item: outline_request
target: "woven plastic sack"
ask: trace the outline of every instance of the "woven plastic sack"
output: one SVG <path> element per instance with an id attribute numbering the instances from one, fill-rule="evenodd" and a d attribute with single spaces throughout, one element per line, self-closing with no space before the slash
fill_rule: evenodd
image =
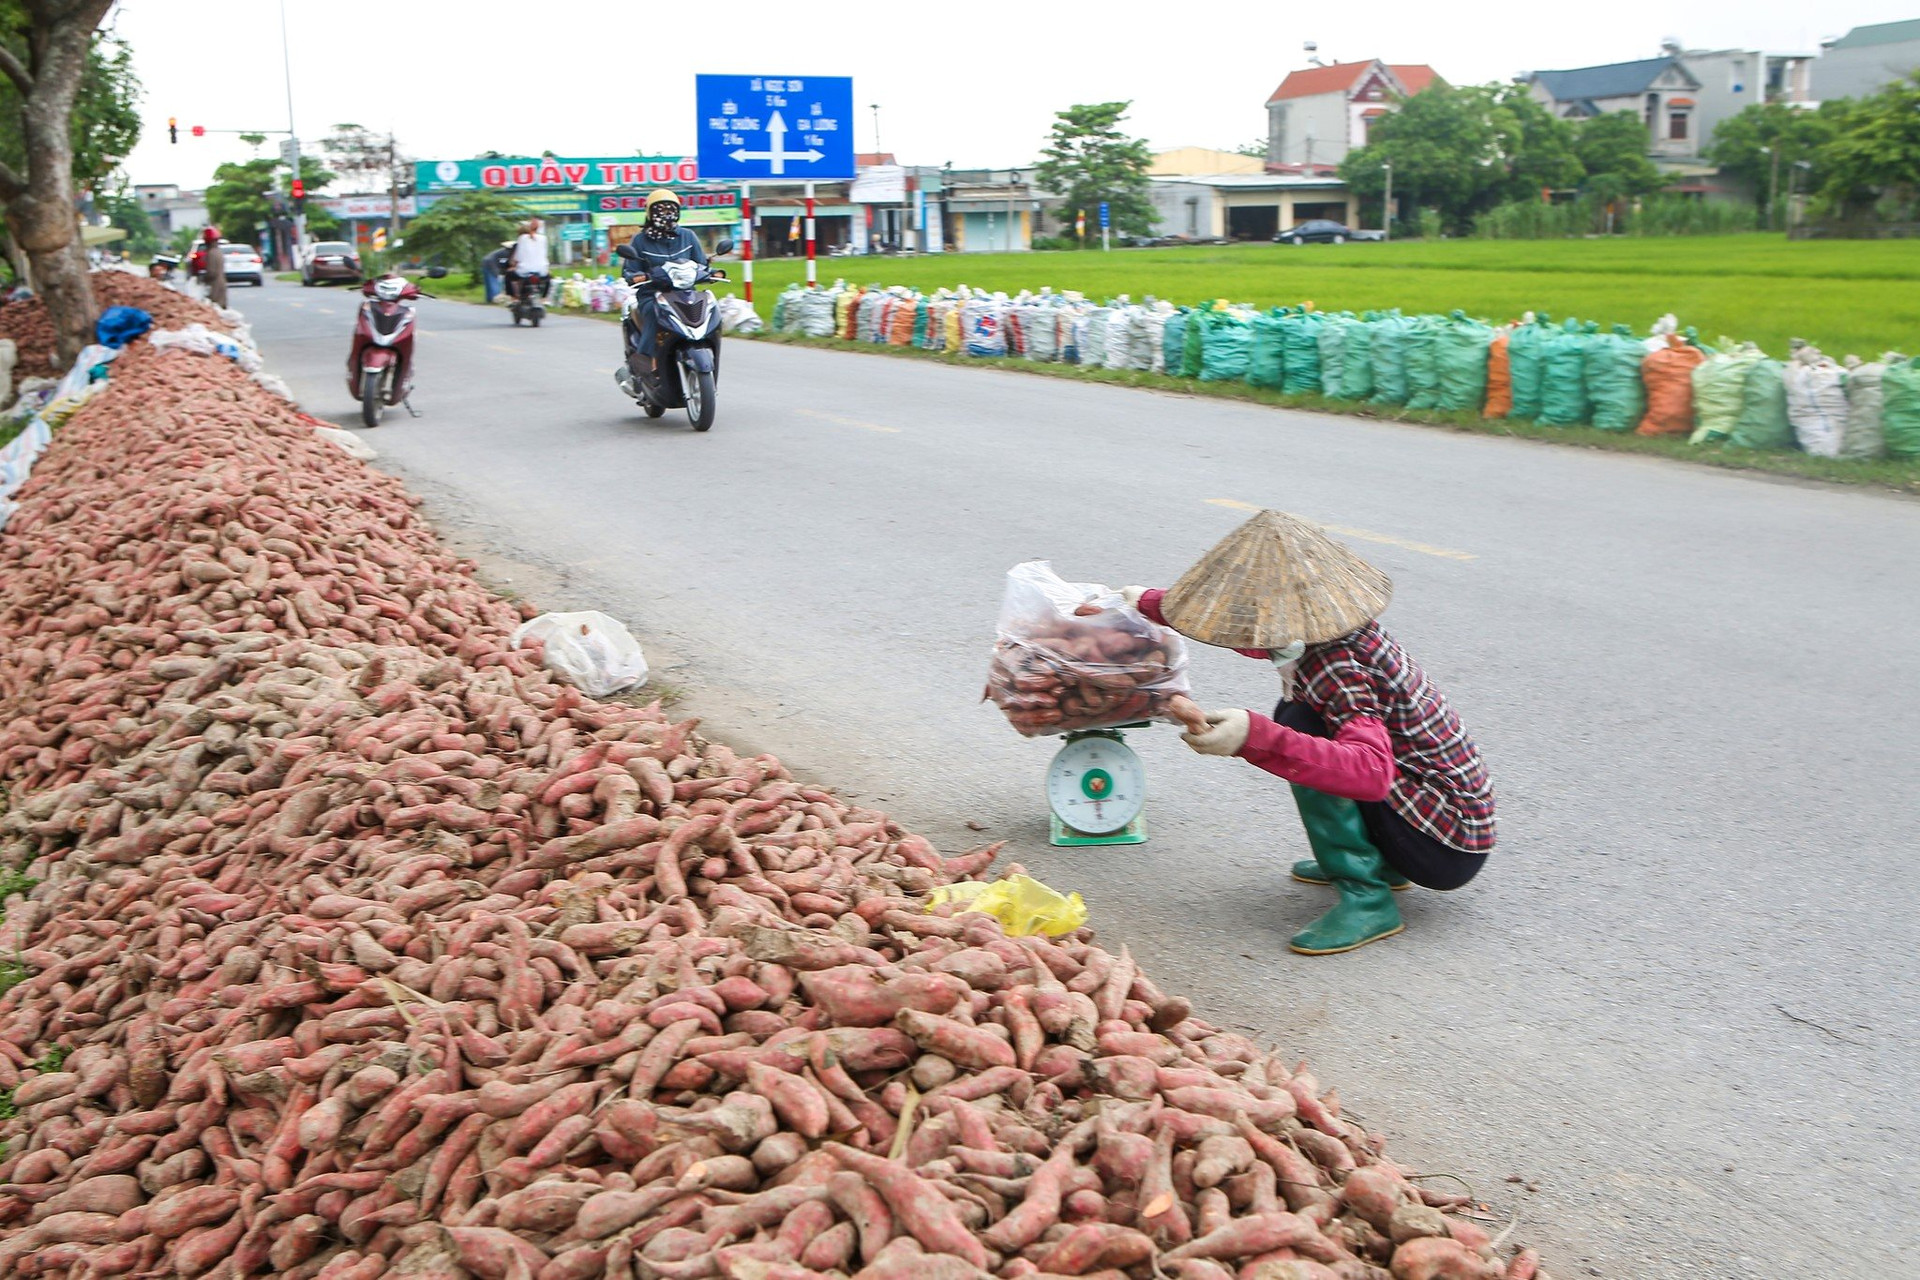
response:
<path id="1" fill-rule="evenodd" d="M 1205 320 L 1216 304 L 1209 303 L 1195 310 L 1185 331 L 1183 352 L 1178 371 L 1179 377 L 1196 378 L 1199 374 L 1202 366 L 1206 328 Z"/>
<path id="2" fill-rule="evenodd" d="M 1496 333 L 1488 347 L 1486 370 L 1487 380 L 1486 395 L 1482 415 L 1488 419 L 1503 419 L 1511 414 L 1513 403 L 1509 351 L 1511 331 L 1503 330 Z"/>
<path id="3" fill-rule="evenodd" d="M 807 337 L 824 338 L 832 336 L 835 331 L 835 317 L 839 307 L 840 294 L 824 291 L 811 291 L 801 299 L 798 305 L 799 316 L 797 322 L 798 331 Z"/>
<path id="4" fill-rule="evenodd" d="M 1905 359 L 1887 362 L 1882 379 L 1883 396 L 1882 425 L 1887 456 L 1898 459 L 1920 458 L 1920 361 Z"/>
<path id="5" fill-rule="evenodd" d="M 1321 394 L 1329 398 L 1338 396 L 1344 369 L 1347 332 L 1354 322 L 1350 315 L 1327 316 L 1319 329 L 1318 342 Z"/>
<path id="6" fill-rule="evenodd" d="M 1139 308 L 1131 305 L 1113 308 L 1109 319 L 1104 366 L 1109 369 L 1123 370 L 1135 367 L 1135 334 L 1134 319 Z"/>
<path id="7" fill-rule="evenodd" d="M 1797 443 L 1788 413 L 1783 362 L 1763 358 L 1751 367 L 1742 386 L 1741 408 L 1728 443 L 1736 447 L 1760 450 L 1792 450 Z"/>
<path id="8" fill-rule="evenodd" d="M 1899 353 L 1888 352 L 1878 361 L 1862 362 L 1856 357 L 1848 356 L 1845 386 L 1848 403 L 1848 412 L 1839 456 L 1856 459 L 1874 459 L 1884 456 L 1886 451 L 1883 424 L 1884 394 L 1883 380 L 1887 367 L 1904 359 Z"/>
<path id="9" fill-rule="evenodd" d="M 1053 362 L 1059 360 L 1060 348 L 1060 327 L 1057 309 L 1050 307 L 1035 307 L 1026 326 L 1027 340 L 1027 354 L 1030 359 L 1043 362 Z"/>
<path id="10" fill-rule="evenodd" d="M 1343 364 L 1337 397 L 1348 400 L 1364 400 L 1371 397 L 1373 390 L 1372 355 L 1372 324 L 1366 321 L 1357 321 L 1346 328 L 1343 345 Z"/>
<path id="11" fill-rule="evenodd" d="M 1217 311 L 1204 314 L 1202 319 L 1203 341 L 1202 365 L 1199 374 L 1200 380 L 1208 382 L 1244 380 L 1248 375 L 1254 331 L 1253 318 L 1235 311 Z"/>
<path id="12" fill-rule="evenodd" d="M 1184 357 L 1185 335 L 1187 328 L 1192 321 L 1192 311 L 1184 308 L 1167 318 L 1162 328 L 1162 372 L 1170 376 L 1178 376 Z"/>
<path id="13" fill-rule="evenodd" d="M 797 322 L 797 301 L 806 291 L 803 286 L 796 283 L 783 290 L 775 302 L 772 319 L 772 326 L 775 332 L 789 332 Z"/>
<path id="14" fill-rule="evenodd" d="M 1270 312 L 1255 316 L 1251 323 L 1251 340 L 1246 375 L 1247 382 L 1254 386 L 1273 389 L 1282 388 L 1284 381 L 1284 332 L 1282 326 L 1282 316 Z"/>
<path id="15" fill-rule="evenodd" d="M 1739 415 L 1747 374 L 1765 356 L 1757 346 L 1722 337 L 1720 351 L 1712 354 L 1693 371 L 1693 387 L 1696 427 L 1688 442 L 1694 444 L 1721 442 L 1730 438 Z"/>
<path id="16" fill-rule="evenodd" d="M 889 317 L 887 339 L 890 346 L 911 346 L 914 340 L 916 317 L 923 304 L 916 298 L 902 298 L 896 302 Z"/>
<path id="17" fill-rule="evenodd" d="M 1160 328 L 1165 316 L 1149 306 L 1138 306 L 1130 309 L 1128 324 L 1130 359 L 1127 368 L 1137 371 L 1152 371 L 1159 356 Z"/>
<path id="18" fill-rule="evenodd" d="M 1368 323 L 1371 337 L 1372 392 L 1370 398 L 1371 403 L 1389 405 L 1405 405 L 1408 396 L 1407 363 L 1406 349 L 1410 326 L 1407 320 L 1395 311 Z"/>
<path id="19" fill-rule="evenodd" d="M 1146 314 L 1142 321 L 1143 339 L 1141 350 L 1146 363 L 1142 366 L 1147 372 L 1165 373 L 1165 328 L 1172 318 L 1171 312 L 1153 311 Z"/>
<path id="20" fill-rule="evenodd" d="M 846 289 L 834 295 L 834 308 L 831 335 L 841 337 L 848 336 L 851 316 L 860 300 L 860 292 L 855 289 Z"/>
<path id="21" fill-rule="evenodd" d="M 1317 312 L 1301 311 L 1282 317 L 1281 324 L 1284 347 L 1284 370 L 1283 391 L 1289 394 L 1318 394 L 1321 389 L 1321 373 L 1319 349 L 1319 333 L 1325 319 Z"/>
<path id="22" fill-rule="evenodd" d="M 1642 365 L 1647 354 L 1643 339 L 1635 339 L 1629 326 L 1616 325 L 1610 333 L 1593 335 L 1587 342 L 1585 353 L 1585 379 L 1592 406 L 1592 424 L 1599 429 L 1624 432 L 1636 429 L 1646 413 L 1646 395 L 1642 377 Z"/>
<path id="23" fill-rule="evenodd" d="M 1848 418 L 1848 403 L 1845 390 L 1845 372 L 1839 364 L 1826 357 L 1813 345 L 1798 346 L 1786 364 L 1784 375 L 1788 417 L 1800 448 L 1811 456 L 1839 457 Z"/>
<path id="24" fill-rule="evenodd" d="M 1422 314 L 1410 319 L 1406 342 L 1407 394 L 1406 407 L 1413 410 L 1433 410 L 1439 406 L 1439 378 L 1438 347 L 1440 331 L 1438 318 Z"/>
<path id="25" fill-rule="evenodd" d="M 964 350 L 963 318 L 965 309 L 963 305 L 957 304 L 950 306 L 943 320 L 943 350 L 958 353 Z"/>
<path id="26" fill-rule="evenodd" d="M 1637 434 L 1647 436 L 1688 435 L 1694 428 L 1693 372 L 1707 359 L 1706 354 L 1673 332 L 1662 336 L 1663 345 L 1646 356 L 1641 363 L 1641 380 L 1645 391 L 1646 411 L 1636 429 Z"/>
<path id="27" fill-rule="evenodd" d="M 1107 336 L 1112 314 L 1109 308 L 1096 308 L 1088 315 L 1084 334 L 1078 344 L 1079 364 L 1086 366 L 1098 366 L 1104 364 L 1107 347 Z"/>
<path id="28" fill-rule="evenodd" d="M 1495 334 L 1491 327 L 1457 310 L 1440 323 L 1436 343 L 1436 356 L 1439 378 L 1438 408 L 1449 411 L 1482 411 L 1487 396 L 1489 353 Z"/>
<path id="29" fill-rule="evenodd" d="M 1509 417 L 1532 422 L 1540 416 L 1543 390 L 1544 366 L 1543 344 L 1549 332 L 1545 316 L 1523 322 L 1513 330 L 1508 343 L 1511 402 Z"/>
<path id="30" fill-rule="evenodd" d="M 1541 344 L 1543 361 L 1540 411 L 1537 420 L 1544 425 L 1561 426 L 1585 424 L 1591 416 L 1591 404 L 1585 380 L 1585 353 L 1593 326 L 1583 328 L 1570 319 L 1559 329 L 1550 331 Z"/>
<path id="31" fill-rule="evenodd" d="M 965 354 L 976 357 L 998 357 L 1007 355 L 1003 306 L 991 299 L 972 299 L 960 308 L 960 320 Z"/>

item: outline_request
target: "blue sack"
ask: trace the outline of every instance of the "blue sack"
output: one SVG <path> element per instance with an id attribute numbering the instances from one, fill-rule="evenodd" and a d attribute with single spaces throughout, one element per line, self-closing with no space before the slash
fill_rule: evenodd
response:
<path id="1" fill-rule="evenodd" d="M 127 306 L 113 306 L 103 312 L 96 323 L 96 340 L 99 344 L 118 349 L 152 329 L 152 319 L 149 313 L 141 309 Z"/>

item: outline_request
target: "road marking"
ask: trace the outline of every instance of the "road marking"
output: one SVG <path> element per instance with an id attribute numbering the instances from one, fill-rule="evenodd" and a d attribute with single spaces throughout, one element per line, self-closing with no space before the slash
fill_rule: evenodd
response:
<path id="1" fill-rule="evenodd" d="M 521 353 L 520 349 L 507 347 L 503 345 L 495 344 L 487 344 L 489 349 L 498 352 L 517 355 Z"/>
<path id="2" fill-rule="evenodd" d="M 839 425 L 885 434 L 900 434 L 902 429 L 830 413 L 802 408 L 794 411 L 799 415 Z"/>
<path id="3" fill-rule="evenodd" d="M 320 314 L 331 315 L 335 313 L 331 307 L 319 306 L 315 308 Z"/>
<path id="4" fill-rule="evenodd" d="M 1322 523 L 1321 527 L 1330 533 L 1359 540 L 1385 545 L 1441 558 L 1464 562 L 1477 560 L 1476 554 L 1405 539 L 1368 530 Z M 1264 509 L 1255 505 L 1231 499 L 1216 498 L 1206 500 L 1208 504 L 1240 511 L 1255 512 Z"/>
<path id="5" fill-rule="evenodd" d="M 290 301 L 288 305 L 294 308 L 304 309 L 307 304 L 300 301 Z"/>

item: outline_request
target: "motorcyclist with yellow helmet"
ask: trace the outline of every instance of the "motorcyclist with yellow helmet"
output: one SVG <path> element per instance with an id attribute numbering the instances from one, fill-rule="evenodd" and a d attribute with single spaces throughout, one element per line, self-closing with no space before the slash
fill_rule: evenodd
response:
<path id="1" fill-rule="evenodd" d="M 644 228 L 629 241 L 639 260 L 621 258 L 623 278 L 635 289 L 640 326 L 636 332 L 629 320 L 622 320 L 627 366 L 630 375 L 651 380 L 659 373 L 655 338 L 657 331 L 657 295 L 670 287 L 664 268 L 669 262 L 690 260 L 705 267 L 709 259 L 695 234 L 680 227 L 681 201 L 674 191 L 663 188 L 649 192 Z"/>

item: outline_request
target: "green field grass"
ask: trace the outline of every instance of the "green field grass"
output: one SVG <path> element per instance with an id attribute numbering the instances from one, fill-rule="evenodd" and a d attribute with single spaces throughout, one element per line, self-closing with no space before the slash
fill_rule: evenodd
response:
<path id="1" fill-rule="evenodd" d="M 1263 307 L 1309 301 L 1324 311 L 1399 308 L 1408 313 L 1460 310 L 1492 321 L 1510 320 L 1529 310 L 1645 329 L 1670 311 L 1710 343 L 1725 335 L 1758 343 L 1772 355 L 1784 355 L 1791 337 L 1806 338 L 1837 358 L 1853 352 L 1867 359 L 1891 348 L 1920 354 L 1920 241 L 1789 241 L 1775 234 L 1718 237 L 1622 238 L 1569 241 L 1451 241 L 1299 247 L 1259 244 L 1162 249 L 819 260 L 820 279 L 932 288 L 964 284 L 992 290 L 1077 290 L 1095 298 L 1156 296 L 1182 305 L 1219 297 Z M 765 316 L 778 289 L 805 278 L 802 259 L 756 259 L 756 300 Z"/>

